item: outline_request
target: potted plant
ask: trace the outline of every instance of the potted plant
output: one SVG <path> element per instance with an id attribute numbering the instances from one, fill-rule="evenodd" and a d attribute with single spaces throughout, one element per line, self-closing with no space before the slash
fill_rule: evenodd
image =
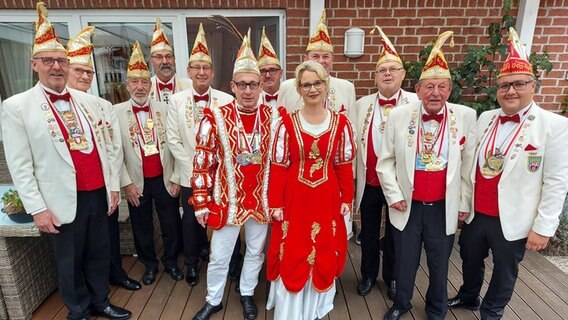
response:
<path id="1" fill-rule="evenodd" d="M 33 217 L 26 213 L 22 202 L 17 191 L 12 189 L 10 189 L 3 194 L 1 199 L 3 203 L 2 211 L 7 214 L 10 219 L 15 222 L 20 223 L 24 223 L 33 221 Z"/>

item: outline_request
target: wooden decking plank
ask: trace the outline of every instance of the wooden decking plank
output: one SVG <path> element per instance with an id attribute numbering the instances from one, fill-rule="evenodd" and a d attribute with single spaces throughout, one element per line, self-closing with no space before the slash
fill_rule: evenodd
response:
<path id="1" fill-rule="evenodd" d="M 177 320 L 182 319 L 182 315 L 188 301 L 191 290 L 191 286 L 184 280 L 176 282 L 174 287 L 170 295 L 162 313 L 160 319 L 166 319 Z M 185 269 L 181 271 L 183 271 L 185 275 Z"/>
<path id="2" fill-rule="evenodd" d="M 145 305 L 143 311 L 140 315 L 138 319 L 143 320 L 152 320 L 159 319 L 167 303 L 175 285 L 178 281 L 173 280 L 170 275 L 162 271 L 162 275 L 154 288 Z"/>
<path id="3" fill-rule="evenodd" d="M 62 308 L 64 308 L 62 299 L 57 290 L 55 292 L 48 297 L 36 310 L 32 315 L 32 320 L 39 320 L 52 319 L 60 312 Z"/>
<path id="4" fill-rule="evenodd" d="M 526 269 L 538 279 L 550 290 L 561 299 L 564 303 L 568 304 L 568 275 L 555 266 L 543 256 L 535 252 L 527 252 L 524 260 L 522 264 Z"/>
<path id="5" fill-rule="evenodd" d="M 350 317 L 360 320 L 367 319 L 371 319 L 370 313 L 368 309 L 366 300 L 357 294 L 357 287 L 360 276 L 357 276 L 358 267 L 357 271 L 351 258 L 351 254 L 349 254 L 343 272 L 340 277 L 340 279 L 342 290 Z M 350 246 L 350 251 L 358 251 L 356 246 Z M 350 241 L 350 245 L 354 242 Z"/>

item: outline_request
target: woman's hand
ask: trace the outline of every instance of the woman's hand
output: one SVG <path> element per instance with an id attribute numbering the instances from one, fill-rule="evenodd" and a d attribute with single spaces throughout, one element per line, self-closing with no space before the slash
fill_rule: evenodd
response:
<path id="1" fill-rule="evenodd" d="M 349 221 L 352 221 L 353 217 L 352 207 L 351 204 L 343 203 L 341 205 L 340 211 L 341 215 L 345 215 L 349 214 Z"/>
<path id="2" fill-rule="evenodd" d="M 282 221 L 283 219 L 283 210 L 282 208 L 278 208 L 276 209 L 271 209 L 272 214 L 272 218 L 277 221 Z"/>

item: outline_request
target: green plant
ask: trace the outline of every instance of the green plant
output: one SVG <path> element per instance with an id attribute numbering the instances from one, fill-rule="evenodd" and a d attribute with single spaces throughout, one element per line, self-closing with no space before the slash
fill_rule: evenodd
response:
<path id="1" fill-rule="evenodd" d="M 479 113 L 497 107 L 496 82 L 498 72 L 495 62 L 504 61 L 508 51 L 507 30 L 516 23 L 515 17 L 510 14 L 513 4 L 513 0 L 506 0 L 503 4 L 504 13 L 501 23 L 492 22 L 487 28 L 487 32 L 489 45 L 468 47 L 462 61 L 455 66 L 450 65 L 450 72 L 452 77 L 453 89 L 449 98 L 449 102 L 465 104 L 475 109 Z M 431 51 L 434 39 L 419 53 L 419 60 L 415 62 L 405 62 L 405 68 L 412 87 L 418 81 L 423 67 Z M 539 85 L 540 71 L 549 72 L 552 68 L 552 64 L 549 59 L 548 53 L 546 51 L 541 54 L 530 53 L 529 61 L 533 66 L 533 71 L 536 76 L 537 86 Z"/>
<path id="2" fill-rule="evenodd" d="M 7 214 L 12 214 L 19 213 L 25 211 L 23 204 L 19 196 L 18 192 L 12 189 L 10 189 L 3 194 L 1 199 L 4 205 L 4 207 L 2 211 Z"/>
<path id="3" fill-rule="evenodd" d="M 568 98 L 567 98 L 561 102 L 562 111 L 561 109 L 560 114 L 564 114 L 568 113 Z"/>

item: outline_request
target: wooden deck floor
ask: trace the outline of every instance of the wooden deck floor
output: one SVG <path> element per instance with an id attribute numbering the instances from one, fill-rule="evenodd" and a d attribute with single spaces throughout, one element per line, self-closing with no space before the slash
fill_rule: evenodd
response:
<path id="1" fill-rule="evenodd" d="M 520 268 L 519 278 L 511 301 L 505 312 L 503 319 L 542 319 L 547 320 L 568 319 L 568 276 L 537 253 L 527 252 Z M 122 306 L 134 312 L 132 319 L 147 320 L 166 320 L 191 319 L 204 303 L 206 292 L 206 265 L 201 265 L 201 281 L 197 286 L 191 287 L 184 281 L 175 282 L 166 274 L 160 273 L 156 282 L 150 286 L 145 286 L 139 291 L 132 292 L 111 286 L 111 303 Z M 359 271 L 360 261 L 360 248 L 350 241 L 350 253 L 345 270 L 337 283 L 338 295 L 335 300 L 334 309 L 326 318 L 339 320 L 352 319 L 362 320 L 369 319 L 381 319 L 392 303 L 387 297 L 385 284 L 380 282 L 367 297 L 361 297 L 355 292 L 360 275 Z M 428 283 L 427 269 L 423 253 L 420 268 L 417 275 L 412 303 L 414 308 L 407 314 L 401 319 L 427 319 L 424 309 L 425 305 L 424 298 Z M 65 319 L 67 312 L 57 290 L 33 313 L 33 320 Z M 234 284 L 229 279 L 225 292 L 223 301 L 224 309 L 213 316 L 212 320 L 227 319 L 231 320 L 243 318 L 238 294 L 234 290 Z M 448 293 L 450 297 L 455 295 L 461 283 L 461 259 L 456 245 L 451 255 L 448 282 Z M 259 284 L 255 293 L 255 299 L 259 307 L 259 319 L 272 319 L 272 311 L 265 311 L 265 306 L 268 288 L 263 269 Z M 141 280 L 145 267 L 133 257 L 123 257 L 123 264 L 130 277 Z M 479 313 L 465 310 L 451 310 L 445 319 L 479 319 Z M 481 292 L 484 293 L 491 275 L 491 263 L 486 268 L 486 282 Z"/>

